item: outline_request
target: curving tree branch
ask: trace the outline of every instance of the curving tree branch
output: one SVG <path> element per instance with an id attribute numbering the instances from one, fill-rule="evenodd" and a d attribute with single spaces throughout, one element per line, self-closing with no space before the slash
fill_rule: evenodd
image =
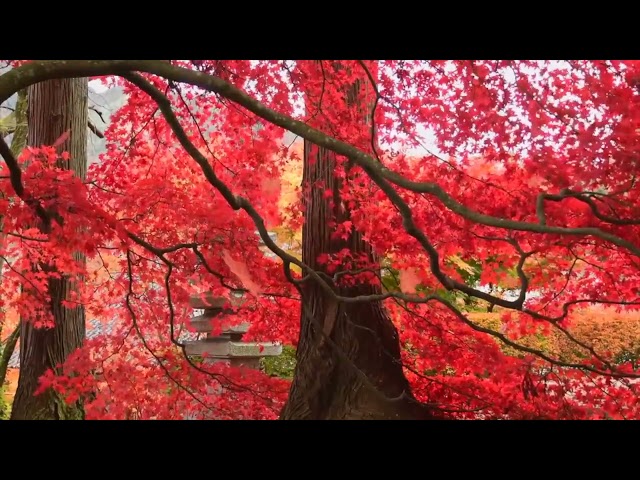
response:
<path id="1" fill-rule="evenodd" d="M 514 343 L 502 334 L 473 324 L 450 304 L 438 296 L 421 297 L 390 292 L 384 294 L 353 297 L 338 296 L 322 276 L 297 259 L 281 249 L 271 240 L 261 217 L 246 198 L 234 195 L 227 185 L 218 178 L 208 161 L 190 141 L 172 110 L 171 103 L 164 94 L 136 72 L 142 72 L 160 76 L 170 81 L 190 84 L 215 93 L 245 108 L 261 118 L 290 131 L 311 142 L 348 158 L 363 169 L 396 207 L 402 216 L 404 229 L 420 243 L 429 256 L 431 271 L 446 289 L 458 290 L 467 294 L 507 308 L 521 311 L 536 318 L 557 321 L 567 316 L 569 305 L 587 302 L 614 303 L 618 304 L 633 303 L 590 299 L 582 299 L 564 303 L 562 316 L 554 319 L 529 310 L 523 307 L 529 281 L 523 271 L 524 262 L 531 253 L 519 250 L 520 258 L 516 269 L 521 285 L 519 297 L 513 301 L 504 300 L 456 281 L 442 272 L 437 251 L 426 236 L 414 223 L 410 207 L 400 196 L 395 187 L 433 196 L 441 201 L 448 209 L 466 219 L 479 224 L 503 229 L 543 234 L 554 234 L 595 237 L 627 250 L 636 256 L 640 256 L 640 249 L 631 242 L 597 228 L 571 228 L 546 225 L 543 208 L 544 199 L 555 201 L 552 195 L 539 196 L 536 205 L 539 223 L 525 222 L 483 214 L 467 207 L 453 198 L 438 185 L 430 182 L 415 182 L 387 168 L 374 158 L 353 146 L 341 141 L 288 116 L 271 109 L 241 90 L 213 75 L 174 66 L 165 61 L 129 60 L 107 60 L 103 61 L 35 61 L 15 69 L 0 77 L 0 103 L 18 90 L 38 82 L 56 78 L 109 75 L 122 76 L 152 97 L 157 104 L 181 144 L 200 166 L 209 183 L 221 193 L 230 206 L 236 210 L 244 210 L 253 220 L 265 245 L 283 260 L 286 277 L 293 283 L 301 283 L 291 278 L 290 263 L 299 266 L 306 275 L 301 281 L 313 279 L 330 295 L 339 301 L 349 303 L 377 301 L 393 297 L 414 303 L 425 303 L 435 300 L 443 304 L 472 328 L 494 336 L 510 346 L 535 355 L 557 365 L 579 368 L 611 376 L 634 376 L 603 371 L 582 365 L 559 362 L 539 351 Z M 20 179 L 19 167 L 11 154 L 7 155 L 0 139 L 0 151 L 10 169 L 12 185 L 18 194 L 41 215 L 41 206 L 33 202 L 24 191 Z M 571 195 L 588 204 L 586 197 Z M 596 216 L 601 215 L 598 210 L 592 208 Z M 158 251 L 162 256 L 170 251 Z M 187 244 L 177 248 L 190 248 Z M 606 221 L 615 222 L 605 216 Z"/>
<path id="2" fill-rule="evenodd" d="M 430 182 L 415 182 L 385 167 L 374 158 L 354 146 L 339 140 L 287 115 L 278 112 L 266 106 L 240 89 L 218 77 L 189 69 L 172 65 L 168 61 L 155 60 L 53 60 L 51 61 L 34 61 L 12 70 L 0 77 L 0 104 L 19 90 L 35 83 L 56 78 L 115 75 L 124 76 L 136 71 L 157 75 L 171 81 L 189 84 L 220 95 L 242 106 L 263 119 L 290 131 L 311 142 L 348 158 L 365 170 L 373 181 L 380 186 L 390 183 L 416 193 L 423 193 L 436 197 L 450 210 L 466 219 L 482 225 L 512 230 L 536 233 L 557 234 L 580 236 L 593 236 L 627 249 L 635 255 L 640 257 L 640 249 L 632 243 L 617 236 L 593 227 L 573 228 L 550 226 L 535 223 L 519 221 L 483 214 L 469 208 L 456 200 L 437 184 Z"/>

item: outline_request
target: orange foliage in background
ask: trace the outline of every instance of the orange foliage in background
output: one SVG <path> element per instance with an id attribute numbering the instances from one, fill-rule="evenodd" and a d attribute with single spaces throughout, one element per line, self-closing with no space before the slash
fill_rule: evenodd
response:
<path id="1" fill-rule="evenodd" d="M 621 360 L 623 356 L 638 356 L 640 352 L 640 312 L 617 312 L 615 308 L 601 307 L 593 307 L 574 311 L 570 314 L 568 323 L 562 326 L 572 334 L 577 340 L 593 347 L 598 354 L 612 361 Z M 589 357 L 589 352 L 572 341 L 558 329 L 550 328 L 549 324 L 542 321 L 537 333 L 529 334 L 514 340 L 523 345 L 540 349 L 562 361 L 574 363 Z M 504 320 L 502 312 L 489 313 L 481 312 L 469 313 L 469 318 L 478 325 L 499 331 L 503 331 L 506 323 L 518 322 L 518 315 L 513 313 L 508 321 Z M 516 355 L 516 351 L 505 346 L 505 352 Z M 547 331 L 543 331 L 546 325 Z"/>
<path id="2" fill-rule="evenodd" d="M 615 360 L 625 353 L 632 353 L 637 356 L 640 351 L 640 314 L 636 312 L 617 312 L 612 308 L 601 307 L 582 310 L 573 314 L 569 329 L 576 338 L 584 343 L 593 347 L 595 351 L 602 354 L 606 357 Z M 562 359 L 566 361 L 576 361 L 589 356 L 588 352 L 569 340 L 563 335 L 556 333 L 553 340 Z"/>
<path id="3" fill-rule="evenodd" d="M 0 341 L 4 342 L 18 325 L 19 319 L 18 313 L 16 309 L 8 306 L 3 308 L 2 315 L 0 322 L 1 327 L 0 334 Z"/>

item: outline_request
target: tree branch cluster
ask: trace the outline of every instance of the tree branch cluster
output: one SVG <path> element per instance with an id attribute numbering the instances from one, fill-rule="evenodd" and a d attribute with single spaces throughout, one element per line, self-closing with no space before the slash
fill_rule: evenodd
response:
<path id="1" fill-rule="evenodd" d="M 473 210 L 456 200 L 435 183 L 413 181 L 387 168 L 377 159 L 353 146 L 336 139 L 304 123 L 271 109 L 231 84 L 216 76 L 172 65 L 166 61 L 142 60 L 87 60 L 83 61 L 34 61 L 0 76 L 0 103 L 19 90 L 41 81 L 58 78 L 111 75 L 120 75 L 149 95 L 156 103 L 182 146 L 200 167 L 206 179 L 223 197 L 234 210 L 244 210 L 253 221 L 265 245 L 283 261 L 284 272 L 290 283 L 298 284 L 312 279 L 329 295 L 339 302 L 352 303 L 377 301 L 394 298 L 414 303 L 440 302 L 471 328 L 492 335 L 511 347 L 533 354 L 553 364 L 581 369 L 612 376 L 635 376 L 620 373 L 605 362 L 606 370 L 562 362 L 539 351 L 514 342 L 501 333 L 476 325 L 448 301 L 436 295 L 424 297 L 393 292 L 353 297 L 340 296 L 320 274 L 280 248 L 269 236 L 263 220 L 248 200 L 235 194 L 216 174 L 208 160 L 189 139 L 173 111 L 170 100 L 139 73 L 146 73 L 160 76 L 171 82 L 186 83 L 217 94 L 241 106 L 263 119 L 296 134 L 310 142 L 344 156 L 363 169 L 370 178 L 386 195 L 402 216 L 404 230 L 418 241 L 428 255 L 432 273 L 447 290 L 456 290 L 496 305 L 528 314 L 535 318 L 548 321 L 558 328 L 557 322 L 567 316 L 570 305 L 595 301 L 591 299 L 579 299 L 563 304 L 563 317 L 551 318 L 524 308 L 529 281 L 523 270 L 525 260 L 535 252 L 524 252 L 514 240 L 507 239 L 521 255 L 516 270 L 521 285 L 518 298 L 510 301 L 473 288 L 450 277 L 442 271 L 438 252 L 425 234 L 415 224 L 410 207 L 397 192 L 396 187 L 437 198 L 449 210 L 474 223 L 507 230 L 546 234 L 595 237 L 624 249 L 640 258 L 640 248 L 627 240 L 597 228 L 571 228 L 547 225 L 544 210 L 544 202 L 574 198 L 587 204 L 595 216 L 602 221 L 617 225 L 640 225 L 640 220 L 611 217 L 600 212 L 591 195 L 565 190 L 556 195 L 540 193 L 536 203 L 537 223 L 519 221 L 483 214 Z M 30 206 L 43 221 L 50 222 L 51 214 L 25 192 L 18 163 L 4 141 L 0 138 L 0 153 L 9 167 L 11 183 L 17 195 Z M 184 244 L 163 248 L 154 247 L 135 235 L 129 234 L 131 239 L 166 262 L 165 254 L 183 248 L 191 248 L 198 256 L 197 245 Z M 304 277 L 300 280 L 293 279 L 290 269 L 291 263 L 303 269 Z M 575 342 L 588 349 L 596 358 L 600 358 L 592 349 L 573 338 Z"/>

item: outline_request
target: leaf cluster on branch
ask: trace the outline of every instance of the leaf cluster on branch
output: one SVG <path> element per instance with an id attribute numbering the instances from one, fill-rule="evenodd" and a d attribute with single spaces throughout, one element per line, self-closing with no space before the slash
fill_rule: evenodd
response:
<path id="1" fill-rule="evenodd" d="M 59 60 L 19 62 L 0 78 L 0 103 L 32 84 L 53 78 L 90 77 L 123 87 L 128 99 L 104 132 L 108 149 L 83 182 L 54 166 L 66 155 L 49 146 L 31 147 L 16 157 L 1 137 L 2 174 L 0 212 L 5 218 L 3 303 L 45 323 L 37 314 L 47 302 L 46 272 L 26 269 L 40 258 L 53 259 L 65 276 L 88 276 L 74 302 L 82 302 L 94 318 L 117 325 L 110 335 L 92 339 L 66 363 L 64 374 L 49 373 L 41 382 L 72 399 L 91 394 L 87 416 L 118 419 L 134 411 L 140 418 L 178 418 L 187 412 L 201 418 L 273 418 L 286 397 L 287 380 L 221 366 L 206 368 L 183 355 L 193 289 L 224 295 L 242 289 L 248 299 L 238 310 L 237 320 L 253 323 L 248 338 L 297 343 L 300 286 L 312 281 L 337 303 L 383 302 L 398 327 L 404 348 L 402 362 L 418 399 L 460 418 L 638 418 L 635 364 L 626 358 L 637 349 L 634 322 L 640 299 L 638 170 L 640 106 L 638 62 L 598 61 L 380 61 L 376 73 L 364 61 L 320 62 L 261 61 Z M 349 220 L 325 225 L 340 239 L 356 228 L 384 261 L 373 266 L 346 249 L 316 259 L 326 270 L 318 272 L 270 236 L 272 230 L 299 231 L 305 198 L 335 195 L 322 185 L 305 185 L 280 206 L 282 178 L 300 163 L 300 150 L 281 141 L 286 131 L 336 154 L 340 160 L 334 174 L 345 179 L 336 208 L 350 211 Z M 368 82 L 373 95 L 360 102 L 370 123 L 362 126 L 362 112 L 334 108 L 345 89 L 356 82 Z M 353 296 L 339 295 L 337 286 L 368 282 L 384 285 L 382 293 Z M 89 272 L 79 271 L 72 255 L 79 250 L 89 258 Z M 47 227 L 43 233 L 21 228 L 37 218 Z M 14 294 L 24 281 L 33 286 L 27 293 Z M 427 129 L 435 140 L 426 145 L 423 132 Z M 304 91 L 307 109 L 299 108 Z M 276 258 L 264 257 L 264 247 Z"/>

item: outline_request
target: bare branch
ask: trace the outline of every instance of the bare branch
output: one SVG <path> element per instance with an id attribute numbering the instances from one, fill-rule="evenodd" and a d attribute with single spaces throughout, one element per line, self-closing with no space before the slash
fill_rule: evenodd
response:
<path id="1" fill-rule="evenodd" d="M 104 133 L 97 129 L 97 128 L 89 119 L 88 123 L 88 127 L 98 138 L 103 139 L 104 137 Z"/>
<path id="2" fill-rule="evenodd" d="M 608 216 L 600 212 L 595 202 L 587 196 L 588 194 L 584 192 L 576 192 L 569 189 L 564 189 L 558 194 L 540 194 L 538 197 L 538 203 L 541 204 L 545 200 L 559 202 L 567 198 L 574 198 L 588 205 L 595 217 L 605 222 L 620 226 L 629 225 L 640 225 L 640 219 L 627 219 Z M 538 212 L 539 218 L 541 214 Z M 542 213 L 542 217 L 544 218 L 544 214 Z"/>

